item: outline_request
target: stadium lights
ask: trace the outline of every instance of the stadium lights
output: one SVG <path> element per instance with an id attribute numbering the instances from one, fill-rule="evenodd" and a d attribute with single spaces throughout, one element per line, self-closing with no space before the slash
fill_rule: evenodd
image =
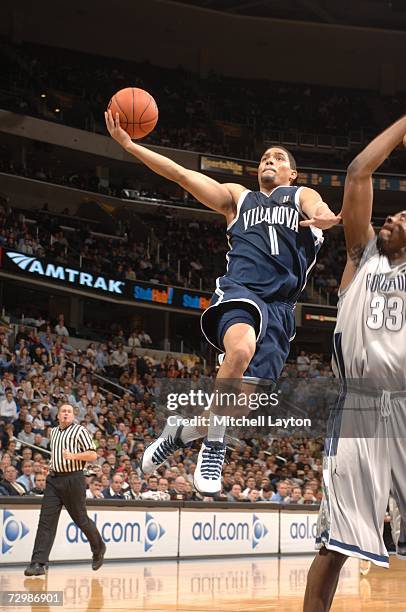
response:
<path id="1" fill-rule="evenodd" d="M 41 99 L 42 98 L 46 98 L 46 94 L 45 93 L 41 93 L 43 94 L 40 94 Z"/>
<path id="2" fill-rule="evenodd" d="M 60 112 L 60 108 L 55 108 L 54 111 L 55 113 L 59 113 Z"/>

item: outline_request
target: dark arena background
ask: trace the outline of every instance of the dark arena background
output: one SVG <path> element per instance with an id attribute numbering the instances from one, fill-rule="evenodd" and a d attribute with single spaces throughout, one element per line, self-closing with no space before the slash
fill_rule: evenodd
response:
<path id="1" fill-rule="evenodd" d="M 200 317 L 226 267 L 227 239 L 224 217 L 204 206 L 177 184 L 154 173 L 115 143 L 106 129 L 104 114 L 112 94 L 128 86 L 144 89 L 154 97 L 159 110 L 158 124 L 140 143 L 182 165 L 224 183 L 237 183 L 257 191 L 257 168 L 263 152 L 270 147 L 284 147 L 294 155 L 299 170 L 295 185 L 314 188 L 336 214 L 341 210 L 347 166 L 376 135 L 406 112 L 406 3 L 402 0 L 181 1 L 159 0 L 7 2 L 1 4 L 0 35 L 0 553 L 0 610 L 22 605 L 45 610 L 197 610 L 298 612 L 302 609 L 307 573 L 315 553 L 316 520 L 323 493 L 323 434 L 304 427 L 299 432 L 238 428 L 229 435 L 220 494 L 210 497 L 199 493 L 192 484 L 201 441 L 193 441 L 175 452 L 152 475 L 142 472 L 142 454 L 160 433 L 164 414 L 163 389 L 198 389 L 213 382 L 218 368 L 217 353 L 200 331 Z M 63 508 L 46 575 L 26 579 L 23 572 L 31 557 L 46 480 L 51 469 L 49 437 L 61 404 L 72 404 L 77 420 L 92 436 L 98 458 L 85 467 L 87 508 L 107 547 L 105 563 L 97 573 L 90 570 L 91 555 L 87 539 Z M 343 226 L 326 230 L 324 244 L 295 308 L 296 333 L 281 379 L 293 407 L 304 398 L 316 413 L 323 405 L 313 386 L 333 384 L 331 356 L 340 280 L 346 260 Z M 366 559 L 351 557 L 341 573 L 332 612 L 380 612 L 406 609 L 405 568 L 393 554 L 389 571 L 375 566 Z M 400 144 L 374 174 L 373 226 L 379 228 L 389 214 L 406 208 L 406 153 Z M 389 553 L 394 552 L 388 506 L 383 538 Z"/>

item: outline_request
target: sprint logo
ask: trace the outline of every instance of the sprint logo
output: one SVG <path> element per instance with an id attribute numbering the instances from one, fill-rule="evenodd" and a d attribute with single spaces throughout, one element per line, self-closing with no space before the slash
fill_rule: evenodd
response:
<path id="1" fill-rule="evenodd" d="M 2 528 L 3 526 L 2 535 L 1 548 L 2 554 L 8 552 L 17 542 L 25 537 L 29 532 L 28 527 L 21 521 L 16 518 L 10 511 L 4 510 L 3 513 Z"/>
<path id="2" fill-rule="evenodd" d="M 121 295 L 123 293 L 124 281 L 118 281 L 110 279 L 106 279 L 102 276 L 94 277 L 92 274 L 71 268 L 66 268 L 62 266 L 49 263 L 42 262 L 36 258 L 12 251 L 5 253 L 20 269 L 30 273 L 75 284 L 84 287 L 89 287 L 95 289 L 99 289 L 107 292 Z"/>

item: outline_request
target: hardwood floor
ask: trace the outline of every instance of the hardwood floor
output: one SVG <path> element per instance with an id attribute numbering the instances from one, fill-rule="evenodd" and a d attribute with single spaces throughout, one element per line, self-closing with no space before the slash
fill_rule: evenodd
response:
<path id="1" fill-rule="evenodd" d="M 22 566 L 5 568 L 0 571 L 0 590 L 33 592 L 44 591 L 63 591 L 64 607 L 50 605 L 29 607 L 37 612 L 80 611 L 95 612 L 137 610 L 160 612 L 180 611 L 187 612 L 261 612 L 265 611 L 300 612 L 308 568 L 312 560 L 310 556 L 291 556 L 280 559 L 273 557 L 250 557 L 215 559 L 195 559 L 181 562 L 163 561 L 138 562 L 130 563 L 108 562 L 96 573 L 87 565 L 52 565 L 46 578 L 24 578 Z M 344 566 L 332 612 L 383 612 L 397 610 L 406 610 L 406 564 L 392 557 L 390 571 L 372 566 L 366 577 L 361 575 L 358 561 L 352 558 Z M 10 605 L 3 605 L 2 610 L 18 610 Z"/>

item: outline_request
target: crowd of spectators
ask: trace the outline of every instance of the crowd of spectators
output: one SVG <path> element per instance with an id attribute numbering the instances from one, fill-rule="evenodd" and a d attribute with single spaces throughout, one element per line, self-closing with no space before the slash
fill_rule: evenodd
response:
<path id="1" fill-rule="evenodd" d="M 93 437 L 98 459 L 87 468 L 88 497 L 163 501 L 171 499 L 200 500 L 192 485 L 198 450 L 192 445 L 180 450 L 150 477 L 141 472 L 141 459 L 144 448 L 153 440 L 159 429 L 155 405 L 162 379 L 186 377 L 197 383 L 214 376 L 214 371 L 205 370 L 193 356 L 159 358 L 137 352 L 138 343 L 148 346 L 150 338 L 144 331 L 134 332 L 124 342 L 120 333 L 106 345 L 92 343 L 82 352 L 70 346 L 69 332 L 62 314 L 53 325 L 44 319 L 35 322 L 39 327 L 29 329 L 20 325 L 16 334 L 4 324 L 0 329 L 0 495 L 42 495 L 49 466 L 49 429 L 57 424 L 57 409 L 65 401 L 74 406 L 78 421 L 86 427 Z M 245 434 L 229 451 L 228 461 L 224 467 L 222 499 L 251 502 L 264 501 L 311 504 L 318 503 L 321 497 L 322 443 L 320 439 L 287 437 L 275 439 Z M 330 366 L 322 355 L 309 355 L 303 352 L 288 363 L 282 376 L 286 383 L 305 378 L 322 379 L 331 376 Z M 116 388 L 99 381 L 98 374 L 119 381 L 122 388 L 119 395 Z"/>
<path id="2" fill-rule="evenodd" d="M 140 280 L 165 284 L 172 284 L 211 291 L 214 287 L 216 277 L 223 273 L 226 249 L 225 232 L 218 231 L 222 225 L 218 222 L 200 222 L 196 220 L 181 220 L 166 216 L 143 215 L 138 224 L 134 222 L 126 227 L 123 236 L 101 236 L 87 228 L 75 231 L 63 231 L 60 227 L 61 219 L 43 214 L 36 224 L 28 223 L 27 218 L 35 217 L 34 213 L 13 209 L 0 204 L 0 246 L 15 249 L 25 254 L 48 258 L 63 265 L 76 265 L 95 274 L 113 275 L 117 279 Z M 144 242 L 137 240 L 137 231 L 142 223 L 147 228 L 150 234 Z"/>
<path id="3" fill-rule="evenodd" d="M 9 154 L 7 148 L 3 146 L 0 150 L 0 171 L 24 177 L 74 188 L 119 197 L 121 194 L 121 189 L 113 185 L 109 187 L 103 187 L 95 173 L 94 169 L 87 170 L 83 168 L 79 171 L 67 168 L 67 164 L 51 163 L 45 165 L 30 160 L 24 165 L 15 162 L 9 158 Z"/>
<path id="4" fill-rule="evenodd" d="M 142 219 L 135 217 L 123 227 L 121 236 L 101 236 L 87 227 L 70 231 L 62 230 L 60 226 L 61 219 L 43 210 L 36 223 L 29 223 L 26 217 L 34 219 L 36 213 L 13 209 L 0 202 L 0 245 L 26 254 L 48 259 L 59 264 L 79 266 L 95 275 L 113 275 L 115 279 L 142 281 L 188 287 L 211 292 L 215 286 L 216 278 L 224 274 L 227 248 L 224 225 L 218 221 L 211 222 L 194 219 L 181 219 L 168 215 L 143 215 Z M 314 291 L 304 290 L 300 301 L 320 301 L 320 295 L 335 304 L 340 277 L 345 261 L 345 249 L 342 230 L 326 232 L 325 243 L 319 256 L 314 275 Z M 147 228 L 139 239 L 140 226 Z"/>
<path id="5" fill-rule="evenodd" d="M 131 84 L 148 90 L 156 97 L 160 111 L 161 120 L 146 142 L 183 149 L 254 159 L 265 142 L 275 131 L 330 134 L 342 140 L 354 129 L 357 133 L 378 131 L 403 109 L 405 100 L 403 94 L 385 98 L 384 106 L 378 92 L 326 87 L 297 83 L 288 83 L 230 78 L 211 73 L 206 79 L 181 69 L 167 69 L 151 65 L 104 57 L 102 64 L 99 57 L 59 48 L 51 49 L 31 44 L 13 45 L 0 74 L 1 95 L 0 105 L 25 114 L 32 114 L 73 126 L 105 133 L 102 114 L 113 92 Z M 337 149 L 337 161 L 347 161 L 342 149 Z M 376 123 L 379 116 L 382 125 Z"/>
<path id="6" fill-rule="evenodd" d="M 318 295 L 322 295 L 327 299 L 327 303 L 334 305 L 337 303 L 339 286 L 346 260 L 346 248 L 343 233 L 341 228 L 331 230 L 325 233 L 325 242 L 318 256 L 311 279 L 311 282 L 316 292 L 314 295 L 308 294 L 308 301 L 317 301 Z"/>
<path id="7" fill-rule="evenodd" d="M 124 198 L 129 198 L 128 190 L 131 190 L 131 194 L 135 192 L 137 199 L 169 201 L 175 205 L 203 208 L 196 200 L 190 196 L 181 198 L 154 190 L 152 186 L 146 188 L 131 176 L 127 177 L 121 174 L 118 178 L 112 177 L 108 185 L 97 176 L 94 167 L 71 168 L 68 163 L 52 157 L 46 158 L 46 163 L 42 163 L 35 159 L 35 150 L 29 152 L 24 165 L 10 159 L 10 154 L 8 148 L 0 145 L 0 172 L 51 183 L 110 196 Z"/>

